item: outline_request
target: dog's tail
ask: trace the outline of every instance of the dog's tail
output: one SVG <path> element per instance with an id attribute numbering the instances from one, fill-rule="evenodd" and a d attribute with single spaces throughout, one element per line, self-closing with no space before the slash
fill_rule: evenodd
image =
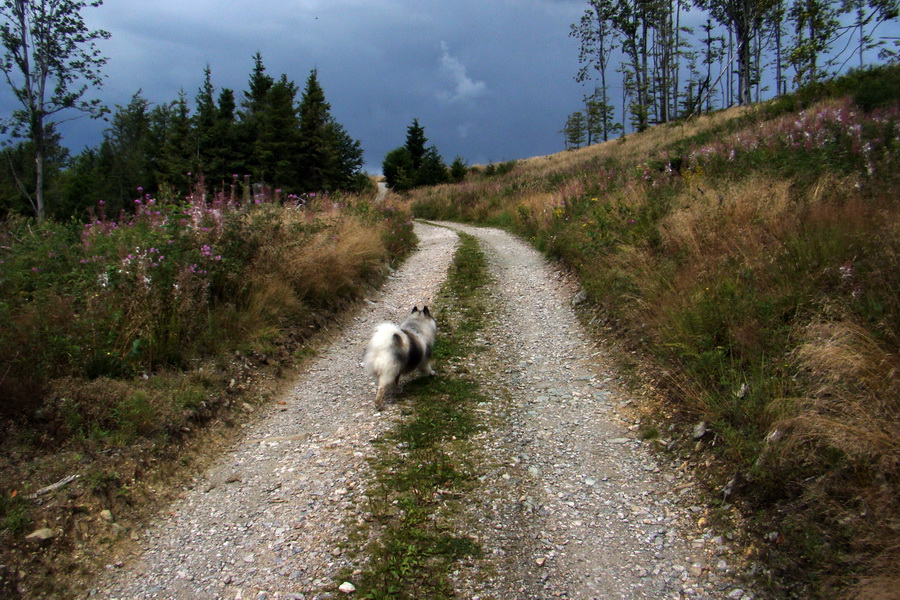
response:
<path id="1" fill-rule="evenodd" d="M 365 356 L 364 363 L 366 371 L 373 376 L 379 377 L 387 372 L 399 371 L 402 365 L 398 363 L 394 350 L 403 347 L 403 334 L 399 327 L 393 323 L 385 322 L 377 326 L 368 346 Z"/>

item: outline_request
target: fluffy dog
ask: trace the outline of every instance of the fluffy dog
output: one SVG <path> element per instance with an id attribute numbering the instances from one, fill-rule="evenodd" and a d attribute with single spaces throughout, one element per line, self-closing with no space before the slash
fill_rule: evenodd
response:
<path id="1" fill-rule="evenodd" d="M 409 373 L 417 369 L 428 375 L 434 375 L 430 362 L 437 329 L 435 320 L 431 315 L 427 306 L 421 312 L 416 306 L 405 321 L 399 325 L 387 322 L 378 325 L 369 343 L 364 360 L 365 369 L 371 376 L 377 379 L 378 387 L 375 400 L 376 410 L 382 410 L 386 393 L 399 384 L 400 375 Z"/>

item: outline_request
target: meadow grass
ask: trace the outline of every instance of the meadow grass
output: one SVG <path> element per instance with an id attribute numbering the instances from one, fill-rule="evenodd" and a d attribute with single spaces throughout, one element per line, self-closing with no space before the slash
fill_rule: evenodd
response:
<path id="1" fill-rule="evenodd" d="M 371 521 L 360 529 L 354 537 L 368 540 L 363 550 L 367 559 L 360 576 L 353 579 L 359 597 L 374 599 L 453 598 L 452 574 L 460 562 L 477 558 L 482 552 L 480 545 L 470 536 L 459 534 L 455 523 L 465 497 L 478 486 L 477 449 L 469 439 L 483 428 L 474 409 L 483 398 L 477 382 L 447 368 L 447 363 L 474 358 L 479 350 L 473 335 L 483 327 L 484 286 L 488 283 L 485 259 L 475 238 L 461 233 L 462 240 L 435 308 L 439 332 L 435 352 L 439 376 L 408 381 L 398 399 L 402 414 L 395 426 L 375 442 L 376 454 L 370 461 L 376 480 L 369 488 L 367 506 Z"/>
<path id="2" fill-rule="evenodd" d="M 891 93 L 900 81 L 900 68 L 893 66 L 860 73 L 759 106 L 734 109 L 667 125 L 587 148 L 519 162 L 503 177 L 474 177 L 463 183 L 415 191 L 408 201 L 416 215 L 497 224 L 512 230 L 576 270 L 599 318 L 656 364 L 668 396 L 667 411 L 710 424 L 723 479 L 739 473 L 736 496 L 765 528 L 780 530 L 782 544 L 760 544 L 760 555 L 787 581 L 806 583 L 821 597 L 875 580 L 899 585 L 889 567 L 900 559 L 900 486 L 895 465 L 900 464 L 900 406 L 896 392 L 900 346 L 900 136 L 900 105 Z"/>
<path id="3" fill-rule="evenodd" d="M 256 367 L 272 366 L 273 375 L 303 354 L 304 342 L 383 278 L 390 262 L 402 260 L 415 244 L 410 213 L 353 196 L 321 196 L 301 206 L 270 197 L 236 198 L 199 192 L 185 199 L 137 198 L 134 211 L 109 217 L 99 204 L 90 223 L 36 221 L 10 216 L 0 226 L 0 420 L 6 434 L 0 444 L 4 455 L 17 458 L 1 464 L 6 481 L 0 485 L 0 531 L 18 531 L 30 520 L 14 498 L 79 470 L 91 470 L 90 463 L 52 458 L 77 454 L 98 460 L 109 452 L 127 462 L 155 455 L 171 459 L 168 447 L 179 445 L 198 428 L 222 415 L 227 422 Z M 103 472 L 117 469 L 101 460 Z"/>

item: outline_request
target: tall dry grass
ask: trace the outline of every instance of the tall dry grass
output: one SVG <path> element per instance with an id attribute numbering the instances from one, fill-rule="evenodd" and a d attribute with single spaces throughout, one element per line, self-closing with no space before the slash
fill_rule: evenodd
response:
<path id="1" fill-rule="evenodd" d="M 819 514 L 832 527 L 818 534 L 824 538 L 844 536 L 848 561 L 863 577 L 848 590 L 852 598 L 888 598 L 897 591 L 900 580 L 896 567 L 900 562 L 900 356 L 873 337 L 869 330 L 848 319 L 812 323 L 802 331 L 800 343 L 790 356 L 803 383 L 805 396 L 780 403 L 790 416 L 774 424 L 773 435 L 781 439 L 769 448 L 774 469 L 787 473 L 812 469 L 796 505 L 803 507 L 801 513 Z"/>

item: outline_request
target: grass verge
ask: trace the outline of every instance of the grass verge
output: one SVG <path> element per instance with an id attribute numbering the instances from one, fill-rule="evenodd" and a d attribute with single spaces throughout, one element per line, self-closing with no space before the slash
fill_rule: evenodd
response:
<path id="1" fill-rule="evenodd" d="M 456 526 L 465 497 L 473 492 L 478 484 L 476 469 L 478 451 L 470 440 L 482 427 L 474 407 L 483 399 L 477 383 L 461 373 L 444 370 L 437 378 L 413 380 L 404 386 L 401 417 L 392 429 L 375 442 L 376 454 L 370 462 L 376 476 L 368 496 L 368 519 L 357 531 L 364 557 L 360 572 L 353 576 L 343 574 L 357 586 L 358 597 L 378 600 L 424 598 L 436 600 L 455 597 L 452 582 L 452 574 L 459 562 L 479 557 L 482 551 L 480 545 Z M 447 363 L 467 360 L 480 351 L 473 335 L 482 328 L 485 298 L 482 291 L 489 280 L 484 257 L 475 238 L 461 233 L 462 240 L 439 298 L 437 309 L 439 336 L 434 359 Z"/>

